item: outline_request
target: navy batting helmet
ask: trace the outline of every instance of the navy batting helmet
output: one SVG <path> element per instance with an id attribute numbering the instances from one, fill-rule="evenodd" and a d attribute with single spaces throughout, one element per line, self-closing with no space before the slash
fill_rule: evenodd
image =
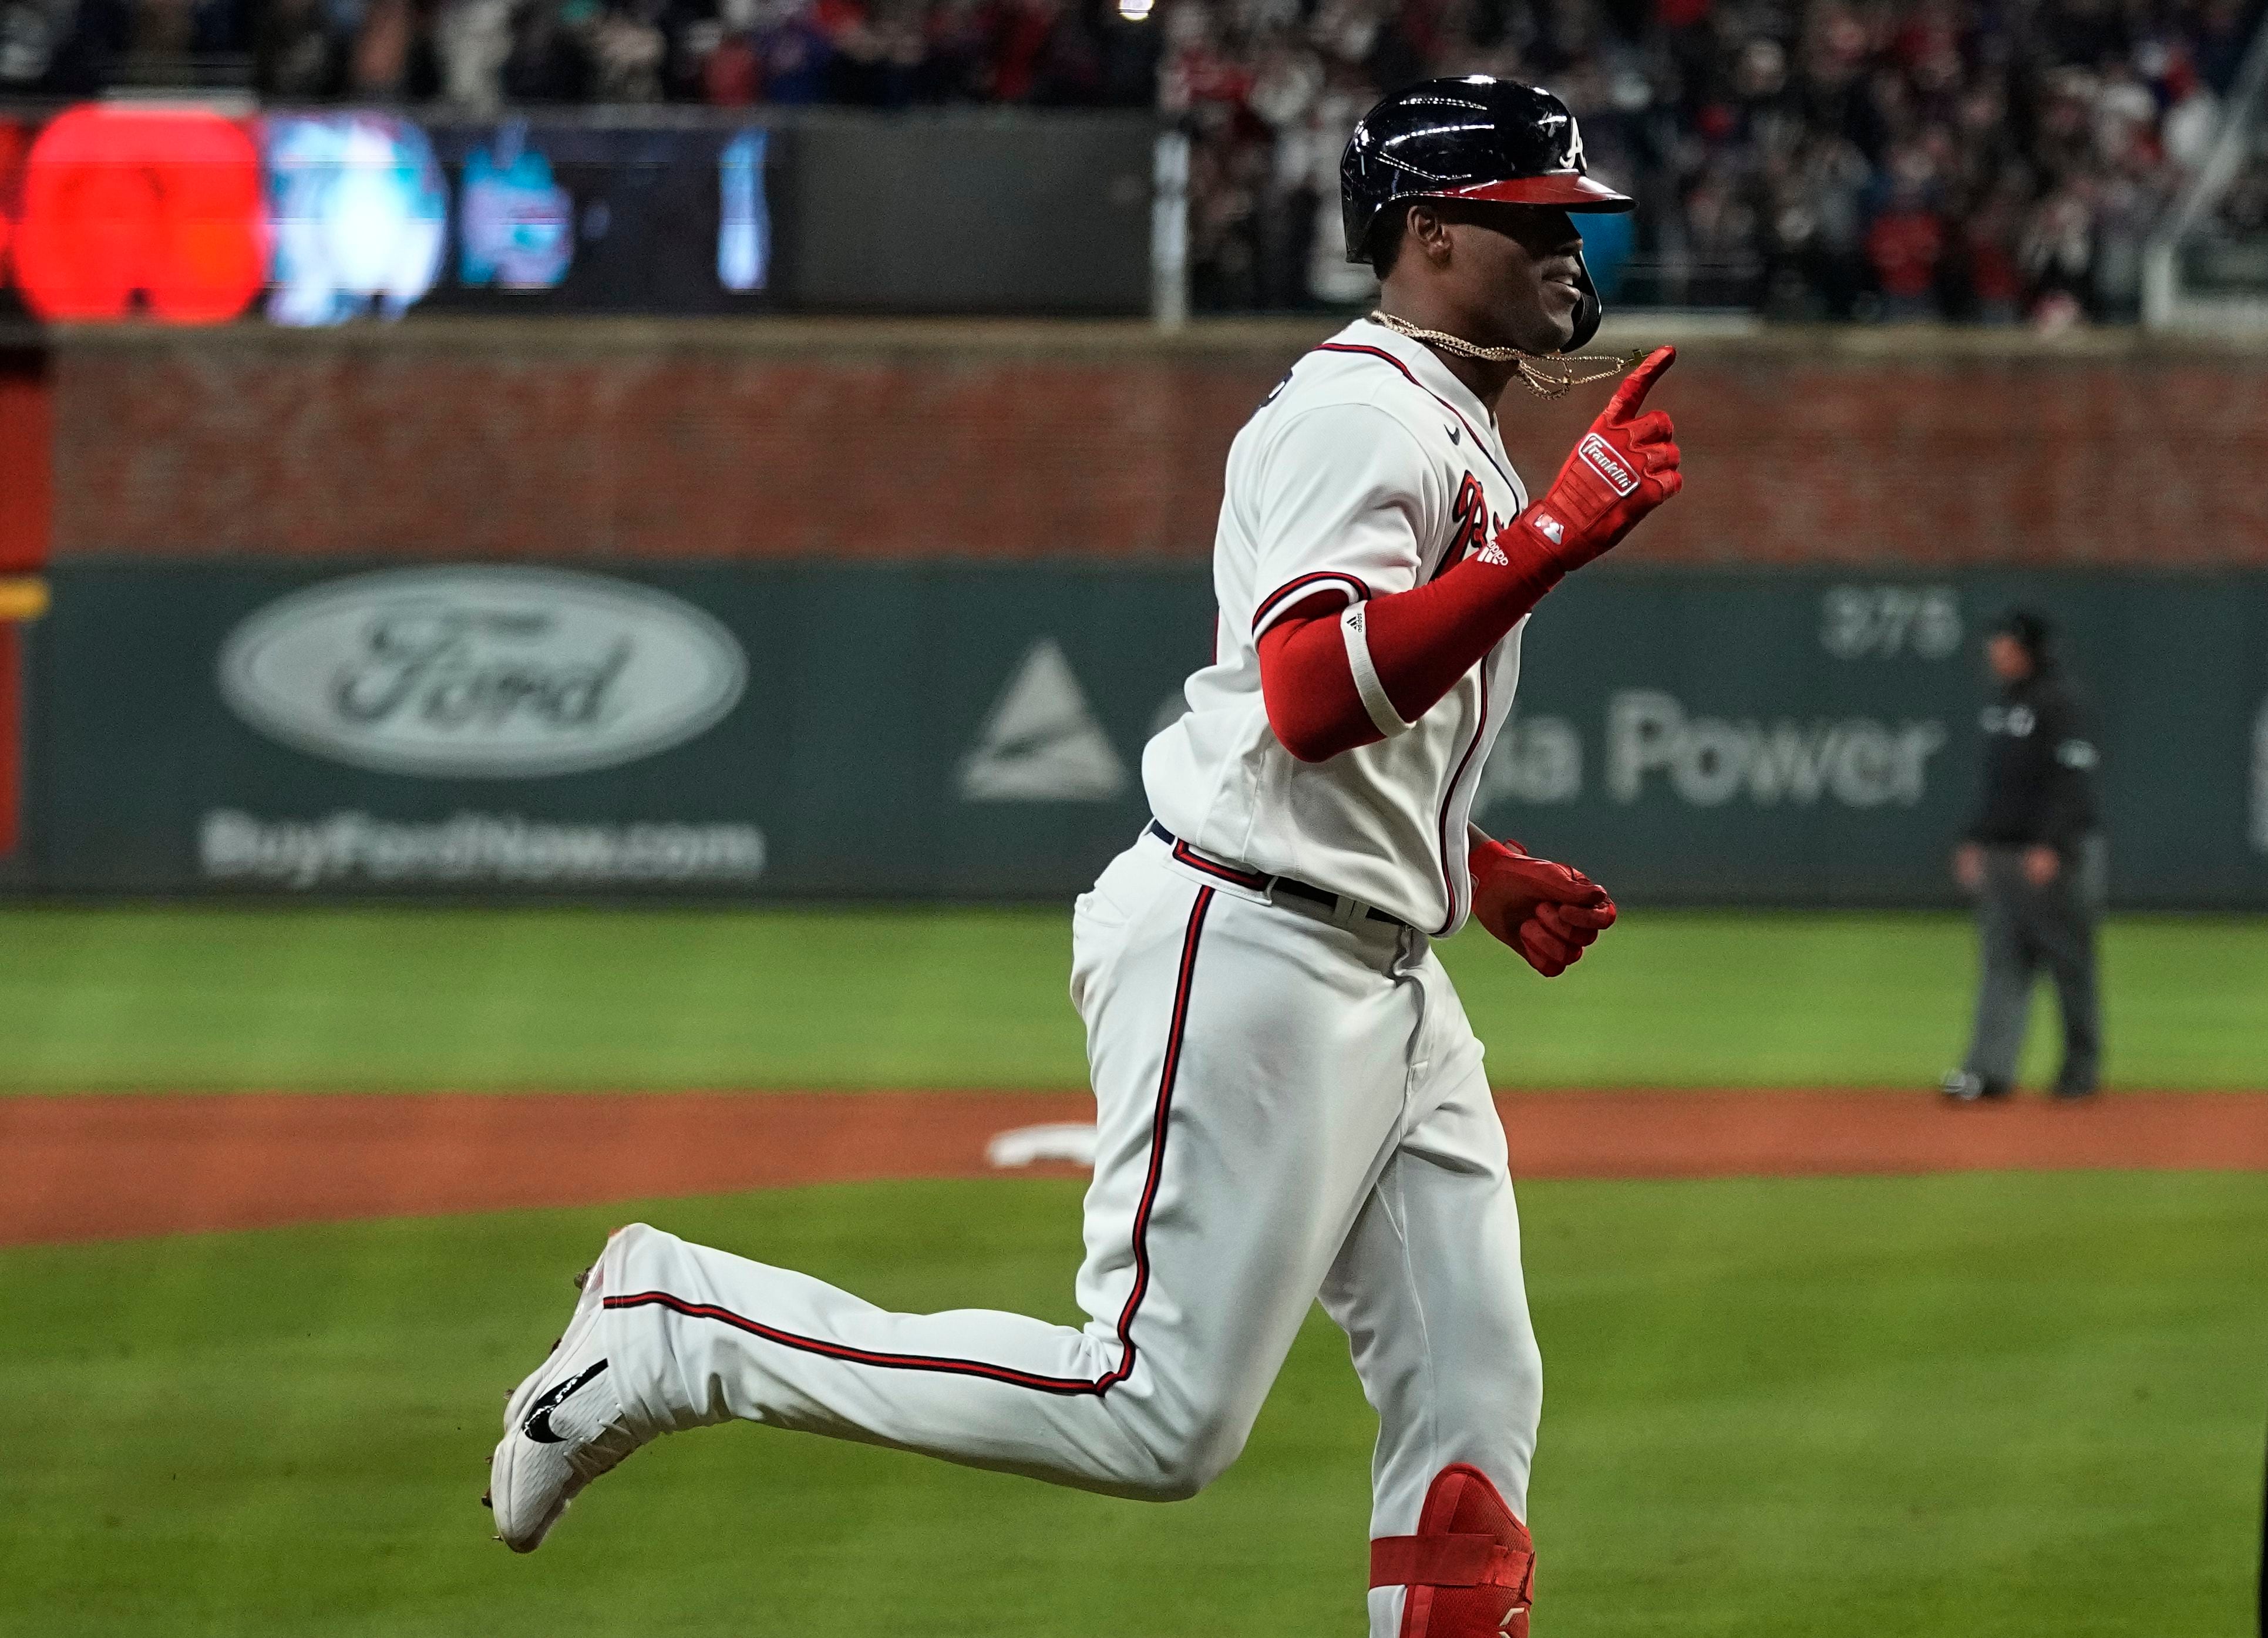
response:
<path id="1" fill-rule="evenodd" d="M 1381 100 L 1359 123 L 1344 152 L 1340 173 L 1347 257 L 1351 262 L 1371 262 L 1375 252 L 1373 240 L 1389 205 L 1418 199 L 1453 199 L 1546 206 L 1580 212 L 1625 211 L 1635 201 L 1588 176 L 1578 122 L 1564 103 L 1547 91 L 1508 80 L 1476 75 L 1419 82 Z M 1585 268 L 1580 275 L 1583 295 L 1568 349 L 1580 348 L 1596 332 L 1602 308 Z"/>

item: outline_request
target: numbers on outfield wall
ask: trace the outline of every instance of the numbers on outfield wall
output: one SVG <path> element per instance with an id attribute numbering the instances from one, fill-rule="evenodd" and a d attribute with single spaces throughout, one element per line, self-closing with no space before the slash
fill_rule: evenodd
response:
<path id="1" fill-rule="evenodd" d="M 1845 585 L 1829 588 L 1822 601 L 1821 640 L 1827 653 L 1840 660 L 1885 659 L 1908 655 L 1928 660 L 1942 660 L 1957 653 L 1962 646 L 1963 630 L 1957 591 L 1953 586 Z"/>

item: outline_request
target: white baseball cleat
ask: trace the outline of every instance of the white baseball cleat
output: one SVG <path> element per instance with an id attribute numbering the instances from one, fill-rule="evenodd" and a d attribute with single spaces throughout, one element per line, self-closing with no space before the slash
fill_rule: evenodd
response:
<path id="1" fill-rule="evenodd" d="M 617 1465 L 644 1442 L 626 1427 L 609 1373 L 600 1326 L 603 1258 L 579 1278 L 580 1294 L 568 1327 L 544 1361 L 507 1398 L 503 1437 L 493 1453 L 490 1489 L 482 1500 L 493 1509 L 497 1537 L 517 1553 L 534 1552 L 574 1497 L 591 1481 Z"/>

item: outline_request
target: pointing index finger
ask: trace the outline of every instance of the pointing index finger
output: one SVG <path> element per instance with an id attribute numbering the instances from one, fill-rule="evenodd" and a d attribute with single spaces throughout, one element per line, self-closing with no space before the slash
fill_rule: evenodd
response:
<path id="1" fill-rule="evenodd" d="M 1612 422 L 1624 421 L 1638 414 L 1656 381 L 1668 371 L 1676 357 L 1675 346 L 1664 346 L 1649 354 L 1632 372 L 1616 391 L 1607 408 L 1605 418 Z"/>

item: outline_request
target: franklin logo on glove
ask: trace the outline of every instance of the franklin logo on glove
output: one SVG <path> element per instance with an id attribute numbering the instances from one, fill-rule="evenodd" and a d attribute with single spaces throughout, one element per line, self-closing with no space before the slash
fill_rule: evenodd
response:
<path id="1" fill-rule="evenodd" d="M 1579 451 L 1583 460 L 1602 476 L 1619 496 L 1628 496 L 1638 488 L 1638 477 L 1617 456 L 1611 446 L 1595 432 L 1586 435 L 1579 445 Z"/>

